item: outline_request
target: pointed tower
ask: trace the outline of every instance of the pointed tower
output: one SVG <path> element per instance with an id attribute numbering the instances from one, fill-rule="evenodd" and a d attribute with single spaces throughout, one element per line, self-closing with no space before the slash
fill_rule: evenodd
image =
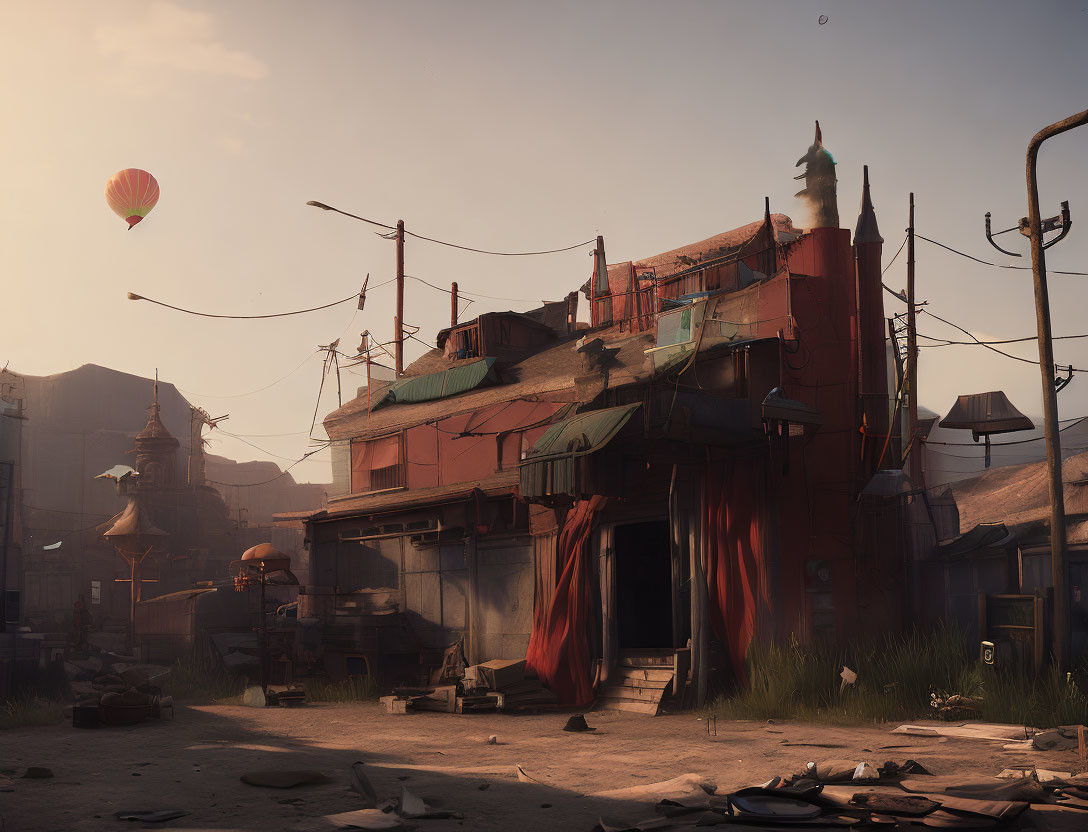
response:
<path id="1" fill-rule="evenodd" d="M 859 402 L 859 419 L 872 439 L 864 440 L 865 480 L 875 472 L 884 442 L 882 437 L 889 432 L 888 397 L 888 375 L 886 341 L 886 322 L 884 317 L 881 272 L 882 239 L 871 199 L 867 165 L 864 169 L 861 206 L 853 240 L 856 269 L 857 333 L 857 359 Z"/>
<path id="2" fill-rule="evenodd" d="M 805 155 L 798 160 L 795 166 L 806 165 L 805 172 L 793 178 L 805 180 L 805 187 L 794 196 L 805 201 L 810 211 L 811 228 L 837 228 L 839 224 L 839 216 L 837 206 L 837 179 L 835 171 L 836 164 L 830 152 L 823 147 L 821 127 L 816 120 L 814 142 Z"/>
<path id="3" fill-rule="evenodd" d="M 135 439 L 136 470 L 139 474 L 138 484 L 141 489 L 171 487 L 176 484 L 176 459 L 180 443 L 167 429 L 161 420 L 158 399 L 158 382 L 156 373 L 156 380 L 154 384 L 153 401 L 146 426 L 138 433 Z"/>

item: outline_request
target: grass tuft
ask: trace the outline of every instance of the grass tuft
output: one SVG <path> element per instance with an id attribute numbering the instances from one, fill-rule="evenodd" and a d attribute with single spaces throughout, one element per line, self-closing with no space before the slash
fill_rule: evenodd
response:
<path id="1" fill-rule="evenodd" d="M 748 659 L 750 684 L 747 689 L 715 700 L 706 710 L 723 718 L 763 719 L 778 718 L 849 724 L 897 721 L 938 717 L 930 703 L 930 693 L 956 693 L 982 699 L 980 720 L 1045 727 L 1083 722 L 1088 714 L 1088 698 L 1075 678 L 1050 670 L 1035 678 L 1003 672 L 980 664 L 972 654 L 962 630 L 942 625 L 930 632 L 893 635 L 845 647 L 824 643 L 802 644 L 796 641 L 751 646 Z M 842 688 L 840 674 L 844 665 L 858 673 L 857 683 Z"/>
<path id="2" fill-rule="evenodd" d="M 63 721 L 65 710 L 64 702 L 35 698 L 21 698 L 6 701 L 0 707 L 0 730 L 6 730 L 56 724 Z"/>
<path id="3" fill-rule="evenodd" d="M 225 671 L 206 659 L 193 653 L 180 659 L 172 666 L 169 681 L 164 685 L 163 694 L 173 696 L 176 700 L 202 704 L 225 703 L 240 698 L 245 689 L 244 680 Z"/>
<path id="4" fill-rule="evenodd" d="M 341 703 L 366 701 L 376 698 L 379 694 L 378 686 L 371 676 L 358 676 L 339 681 L 331 681 L 323 679 L 313 678 L 303 679 L 307 701 Z"/>

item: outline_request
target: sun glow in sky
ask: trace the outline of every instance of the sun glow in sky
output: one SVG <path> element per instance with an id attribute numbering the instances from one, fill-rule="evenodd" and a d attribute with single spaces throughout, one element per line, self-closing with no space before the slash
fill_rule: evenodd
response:
<path id="1" fill-rule="evenodd" d="M 374 286 L 394 275 L 394 246 L 366 225 L 304 205 L 312 199 L 423 234 L 483 248 L 513 250 L 556 248 L 604 234 L 610 261 L 638 259 L 757 220 L 767 194 L 773 210 L 803 219 L 793 162 L 810 146 L 815 118 L 838 164 L 840 216 L 852 228 L 859 203 L 862 165 L 868 163 L 887 262 L 903 240 L 909 190 L 916 193 L 918 232 L 985 259 L 1021 264 L 990 249 L 982 234 L 985 211 L 1004 229 L 1025 215 L 1024 151 L 1036 130 L 1088 107 L 1088 14 L 1078 2 L 514 2 L 129 2 L 9 3 L 0 32 L 0 146 L 5 188 L 0 204 L 0 261 L 6 289 L 0 359 L 24 374 L 49 374 L 95 363 L 172 382 L 213 414 L 231 413 L 228 430 L 289 461 L 304 453 L 320 381 L 318 346 L 338 338 L 352 352 L 365 328 L 385 340 L 392 334 L 392 286 L 373 291 L 362 314 L 351 303 L 309 315 L 261 321 L 216 321 L 126 300 L 128 290 L 184 307 L 229 314 L 261 314 L 315 306 L 357 292 L 367 272 Z M 530 308 L 580 286 L 590 271 L 588 249 L 535 259 L 487 257 L 408 240 L 405 271 L 434 284 L 516 300 L 476 299 L 466 312 Z M 919 242 L 918 291 L 935 312 L 983 336 L 1018 337 L 1035 333 L 1031 273 L 988 268 Z M 958 394 L 1001 389 L 1027 414 L 1041 412 L 1039 370 L 975 347 L 922 350 L 922 403 L 943 414 Z M 1088 271 L 1088 132 L 1088 127 L 1049 142 L 1039 162 L 1045 215 L 1070 200 L 1075 228 L 1048 256 L 1050 268 Z M 152 171 L 163 191 L 156 210 L 130 233 L 104 202 L 106 179 L 128 166 Z M 1088 277 L 1052 277 L 1055 334 L 1088 333 Z M 449 322 L 449 297 L 409 280 L 405 316 L 426 341 Z M 1061 418 L 1088 414 L 1088 374 L 1060 395 Z M 276 457 L 221 435 L 211 451 L 243 459 Z M 1088 368 L 1088 341 L 1061 341 L 1057 361 Z M 327 453 L 293 469 L 300 480 L 329 481 Z M 922 315 L 920 332 L 956 339 L 957 333 Z M 906 285 L 902 256 L 884 278 L 894 290 Z M 336 407 L 335 382 L 325 385 L 320 414 Z M 1004 244 L 1027 254 L 1026 240 L 1009 233 Z M 345 373 L 345 399 L 363 381 Z M 1032 359 L 1034 343 L 1007 348 Z M 409 359 L 424 348 L 409 341 Z M 903 307 L 888 297 L 888 314 Z"/>

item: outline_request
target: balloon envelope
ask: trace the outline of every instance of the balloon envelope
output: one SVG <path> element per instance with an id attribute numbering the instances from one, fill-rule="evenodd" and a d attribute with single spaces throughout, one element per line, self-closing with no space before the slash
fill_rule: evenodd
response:
<path id="1" fill-rule="evenodd" d="M 159 186 L 155 178 L 149 173 L 139 169 L 132 168 L 123 170 L 113 175 L 107 183 L 106 198 L 110 208 L 129 224 L 130 229 L 147 215 L 157 203 L 159 196 Z"/>

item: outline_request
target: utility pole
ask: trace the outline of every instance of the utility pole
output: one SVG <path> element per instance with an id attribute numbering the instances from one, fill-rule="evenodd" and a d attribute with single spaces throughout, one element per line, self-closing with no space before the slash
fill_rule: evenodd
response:
<path id="1" fill-rule="evenodd" d="M 1058 423 L 1057 392 L 1068 383 L 1068 379 L 1059 379 L 1054 361 L 1048 287 L 1046 279 L 1045 250 L 1064 239 L 1070 231 L 1071 221 L 1068 202 L 1061 202 L 1062 214 L 1043 220 L 1040 209 L 1037 173 L 1038 154 L 1043 141 L 1088 123 L 1088 110 L 1041 129 L 1029 142 L 1026 157 L 1026 172 L 1029 215 L 1019 221 L 1018 229 L 1030 242 L 1036 311 L 1039 361 L 1043 392 L 1044 430 L 1046 448 L 1050 507 L 1051 574 L 1054 592 L 1052 654 L 1057 669 L 1062 672 L 1068 670 L 1072 652 L 1066 555 L 1067 533 L 1065 518 L 1061 447 Z M 985 215 L 986 239 L 996 250 L 1013 257 L 1022 256 L 998 246 L 993 237 L 1016 228 L 994 233 L 991 229 L 991 213 Z M 1043 235 L 1059 229 L 1061 234 L 1044 243 Z"/>
<path id="2" fill-rule="evenodd" d="M 404 340 L 403 333 L 404 275 L 404 221 L 398 219 L 396 233 L 396 314 L 394 322 L 395 352 L 395 372 L 398 377 L 403 374 L 403 352 Z"/>
<path id="3" fill-rule="evenodd" d="M 914 245 L 915 241 L 914 195 L 911 191 L 909 199 L 909 224 L 907 231 L 907 389 L 909 394 L 908 443 L 908 472 L 914 488 L 922 488 L 922 473 L 920 449 L 917 445 L 918 435 L 918 395 L 917 366 L 918 356 L 916 324 L 915 269 Z"/>
<path id="4" fill-rule="evenodd" d="M 1060 672 L 1067 670 L 1071 659 L 1071 623 L 1069 615 L 1066 558 L 1066 532 L 1062 470 L 1051 324 L 1044 249 L 1037 176 L 1037 161 L 1040 148 L 1045 139 L 1088 123 L 1088 110 L 1042 129 L 1030 141 L 1026 157 L 1026 172 L 1029 208 L 1027 230 L 1030 240 L 1037 319 L 1039 359 L 1043 390 L 1044 424 L 1051 509 L 1051 564 L 1054 589 L 1054 660 Z M 1067 233 L 1070 223 L 1066 212 L 1062 236 Z"/>
<path id="5" fill-rule="evenodd" d="M 451 288 L 451 327 L 457 327 L 459 311 L 458 306 L 458 283 L 453 281 Z"/>

